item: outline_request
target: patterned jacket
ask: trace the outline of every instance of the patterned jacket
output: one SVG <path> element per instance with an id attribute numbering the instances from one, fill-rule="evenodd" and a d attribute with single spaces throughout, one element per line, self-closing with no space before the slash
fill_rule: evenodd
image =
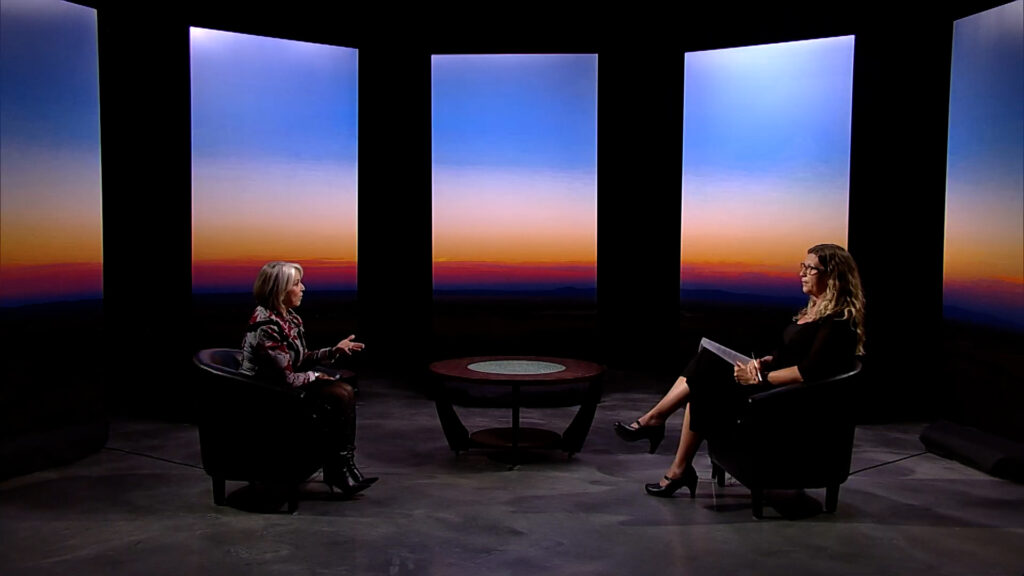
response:
<path id="1" fill-rule="evenodd" d="M 311 351 L 306 348 L 302 319 L 291 309 L 284 316 L 261 306 L 256 309 L 251 317 L 243 342 L 241 371 L 258 377 L 267 381 L 291 387 L 298 387 L 310 382 L 316 378 L 313 368 L 317 365 L 330 363 L 339 355 L 334 347 Z"/>

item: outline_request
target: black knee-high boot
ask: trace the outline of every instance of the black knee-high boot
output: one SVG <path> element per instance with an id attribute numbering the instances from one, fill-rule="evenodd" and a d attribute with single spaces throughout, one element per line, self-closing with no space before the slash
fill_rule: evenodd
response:
<path id="1" fill-rule="evenodd" d="M 364 484 L 368 487 L 377 481 L 379 477 L 365 477 L 358 468 L 354 461 L 354 450 L 348 450 L 340 453 L 340 458 L 346 474 L 353 484 Z"/>
<path id="2" fill-rule="evenodd" d="M 362 481 L 357 477 L 358 471 L 354 466 L 351 452 L 342 452 L 328 457 L 323 468 L 324 480 L 332 489 L 337 488 L 346 496 L 351 496 L 369 487 L 376 478 L 371 481 Z M 355 468 L 355 474 L 351 471 Z"/>
<path id="3" fill-rule="evenodd" d="M 344 494 L 351 495 L 363 490 L 379 479 L 375 477 L 367 478 L 359 471 L 354 462 L 354 446 L 356 427 L 355 401 L 350 389 L 346 386 L 325 386 L 319 390 L 322 401 L 322 419 L 325 425 L 326 446 L 327 450 L 324 466 L 324 480 L 333 487 L 339 488 Z"/>

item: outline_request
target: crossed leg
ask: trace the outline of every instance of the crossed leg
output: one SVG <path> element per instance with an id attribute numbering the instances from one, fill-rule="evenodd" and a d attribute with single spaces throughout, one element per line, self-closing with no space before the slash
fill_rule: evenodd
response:
<path id="1" fill-rule="evenodd" d="M 661 400 L 651 409 L 637 420 L 641 426 L 658 426 L 663 425 L 668 418 L 681 407 L 685 404 L 690 392 L 685 377 L 680 376 Z"/>

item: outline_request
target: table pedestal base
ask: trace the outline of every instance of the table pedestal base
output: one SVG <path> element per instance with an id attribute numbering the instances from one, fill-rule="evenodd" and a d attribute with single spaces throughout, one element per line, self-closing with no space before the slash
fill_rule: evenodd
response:
<path id="1" fill-rule="evenodd" d="M 481 447 L 508 449 L 558 449 L 561 444 L 561 435 L 554 431 L 537 428 L 522 427 L 518 429 L 518 435 L 512 427 L 492 428 L 476 431 L 469 436 L 471 442 Z"/>

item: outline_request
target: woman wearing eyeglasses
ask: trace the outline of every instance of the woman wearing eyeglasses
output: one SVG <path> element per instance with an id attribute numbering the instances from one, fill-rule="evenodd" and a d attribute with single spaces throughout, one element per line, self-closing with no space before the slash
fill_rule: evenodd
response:
<path id="1" fill-rule="evenodd" d="M 706 349 L 700 350 L 668 392 L 654 407 L 631 424 L 615 423 L 615 432 L 626 441 L 648 440 L 653 454 L 665 436 L 665 420 L 685 404 L 682 433 L 675 457 L 661 481 L 645 485 L 646 492 L 652 496 L 669 497 L 684 485 L 688 488 L 691 498 L 695 496 L 697 477 L 692 461 L 705 436 L 732 422 L 745 397 L 774 386 L 824 379 L 852 369 L 857 355 L 864 353 L 864 298 L 858 271 L 854 260 L 844 248 L 833 244 L 821 244 L 810 248 L 800 266 L 801 291 L 808 296 L 807 304 L 784 330 L 780 346 L 769 356 L 733 365 Z"/>

